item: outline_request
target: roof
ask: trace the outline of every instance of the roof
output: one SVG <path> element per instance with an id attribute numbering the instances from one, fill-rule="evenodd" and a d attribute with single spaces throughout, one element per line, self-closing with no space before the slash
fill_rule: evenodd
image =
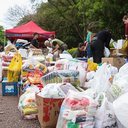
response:
<path id="1" fill-rule="evenodd" d="M 32 34 L 36 32 L 36 33 L 49 35 L 50 34 L 55 34 L 55 32 L 52 32 L 44 30 L 35 23 L 36 22 L 31 21 L 27 23 L 20 26 L 15 27 L 11 29 L 6 30 L 6 34 Z"/>

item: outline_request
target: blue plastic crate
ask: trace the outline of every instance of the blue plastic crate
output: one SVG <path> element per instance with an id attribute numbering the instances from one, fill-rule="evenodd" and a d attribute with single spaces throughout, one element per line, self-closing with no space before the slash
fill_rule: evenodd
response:
<path id="1" fill-rule="evenodd" d="M 10 95 L 17 96 L 18 94 L 18 86 L 17 88 L 18 82 L 7 82 L 7 80 L 3 80 L 2 83 L 2 94 L 3 96 Z"/>
<path id="2" fill-rule="evenodd" d="M 86 58 L 75 58 L 81 61 L 83 61 L 87 62 L 88 59 Z"/>

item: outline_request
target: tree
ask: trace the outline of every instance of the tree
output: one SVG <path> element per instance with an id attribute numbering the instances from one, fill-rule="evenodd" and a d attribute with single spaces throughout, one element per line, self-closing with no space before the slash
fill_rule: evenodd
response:
<path id="1" fill-rule="evenodd" d="M 0 26 L 0 45 L 4 45 L 4 40 L 5 42 L 4 38 L 5 40 L 4 30 L 3 26 Z"/>
<path id="2" fill-rule="evenodd" d="M 61 39 L 65 42 L 69 44 L 70 48 L 71 47 L 77 46 L 78 43 L 84 41 L 86 36 L 86 32 L 88 25 L 92 26 L 94 31 L 97 32 L 101 30 L 106 28 L 110 30 L 115 37 L 115 39 L 123 38 L 124 36 L 124 29 L 122 19 L 123 16 L 127 10 L 128 4 L 127 0 L 76 0 L 48 0 L 48 2 L 44 3 L 43 0 L 36 6 L 36 10 L 35 12 L 30 19 L 32 19 L 38 24 L 42 27 L 47 30 L 52 30 L 56 31 L 57 35 L 57 37 Z M 22 19 L 22 23 L 28 20 L 30 16 L 28 15 Z M 33 2 L 37 3 L 36 2 L 35 0 L 30 0 Z"/>
<path id="3" fill-rule="evenodd" d="M 15 25 L 19 22 L 25 17 L 28 15 L 31 15 L 30 9 L 29 11 L 26 7 L 21 7 L 17 5 L 16 5 L 13 7 L 9 8 L 7 13 L 6 22 L 8 22 L 8 24 L 10 24 L 14 26 Z"/>

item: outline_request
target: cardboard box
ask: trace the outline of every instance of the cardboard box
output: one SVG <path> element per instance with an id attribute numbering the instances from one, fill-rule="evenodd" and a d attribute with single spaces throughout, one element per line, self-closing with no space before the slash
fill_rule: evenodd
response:
<path id="1" fill-rule="evenodd" d="M 113 66 L 117 67 L 118 69 L 124 65 L 125 63 L 125 62 L 124 58 L 120 57 L 111 57 L 109 58 L 102 58 L 102 63 L 108 63 L 112 65 Z"/>
<path id="2" fill-rule="evenodd" d="M 56 128 L 56 126 L 60 110 L 61 105 L 64 99 L 56 99 L 48 98 L 44 98 L 38 95 L 36 95 L 36 99 L 38 111 L 38 119 L 40 123 L 41 127 L 42 128 Z"/>
<path id="3" fill-rule="evenodd" d="M 121 49 L 110 49 L 110 55 L 111 57 L 115 57 L 119 56 L 122 57 L 126 57 L 127 55 L 127 53 Z"/>

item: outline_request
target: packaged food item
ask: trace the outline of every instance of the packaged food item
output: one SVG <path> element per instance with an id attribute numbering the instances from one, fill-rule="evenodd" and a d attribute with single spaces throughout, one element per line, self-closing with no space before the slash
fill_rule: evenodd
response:
<path id="1" fill-rule="evenodd" d="M 28 73 L 27 77 L 29 82 L 32 84 L 37 84 L 41 83 L 41 78 L 43 75 L 42 71 L 38 70 L 34 70 L 33 72 Z"/>
<path id="2" fill-rule="evenodd" d="M 47 84 L 38 95 L 39 95 L 45 98 L 57 98 L 55 99 L 61 98 L 65 98 L 68 93 L 69 90 L 72 90 L 76 92 L 79 92 L 76 88 L 69 83 L 50 83 L 52 84 Z"/>
<path id="3" fill-rule="evenodd" d="M 80 85 L 79 76 L 79 71 L 69 70 L 56 70 L 58 71 L 54 71 L 49 73 L 45 75 L 41 78 L 42 83 L 44 86 L 48 84 L 49 83 L 70 83 L 74 86 L 76 87 Z"/>
<path id="4" fill-rule="evenodd" d="M 18 105 L 18 109 L 19 109 L 23 117 L 33 118 L 34 116 L 34 119 L 36 114 L 37 116 L 38 111 L 36 102 L 36 98 L 35 97 L 36 93 L 40 92 L 39 91 L 39 88 L 35 86 L 32 86 L 27 88 L 25 93 L 21 95 L 19 101 Z"/>
<path id="5" fill-rule="evenodd" d="M 68 128 L 72 127 L 75 128 L 73 127 L 80 128 L 87 127 L 92 128 L 94 127 L 95 121 L 94 122 L 97 107 L 97 103 L 92 99 L 89 97 L 85 95 L 84 96 L 84 92 L 79 92 L 69 91 L 69 94 L 68 95 L 63 102 L 63 104 L 62 104 L 58 120 L 56 128 L 66 128 L 64 127 Z"/>

